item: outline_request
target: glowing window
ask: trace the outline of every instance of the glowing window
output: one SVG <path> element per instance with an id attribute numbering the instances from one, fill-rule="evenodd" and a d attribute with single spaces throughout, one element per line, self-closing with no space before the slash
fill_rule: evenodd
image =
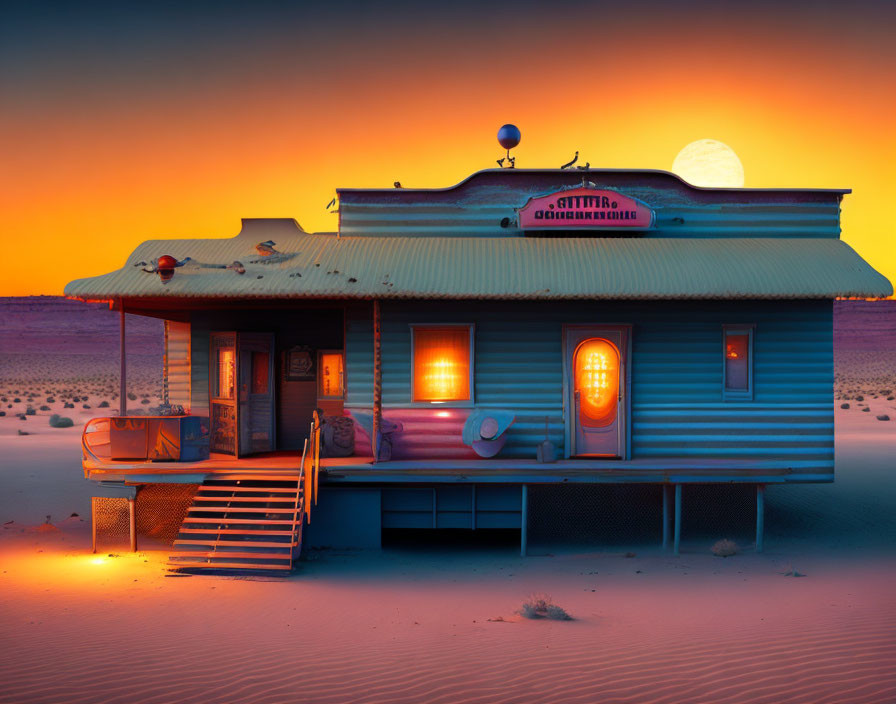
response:
<path id="1" fill-rule="evenodd" d="M 318 398 L 341 398 L 343 394 L 343 357 L 341 352 L 321 352 L 318 357 Z"/>
<path id="2" fill-rule="evenodd" d="M 575 388 L 577 399 L 579 422 L 587 427 L 604 427 L 611 424 L 617 417 L 619 393 L 620 357 L 618 349 L 608 340 L 600 338 L 592 338 L 581 343 L 576 350 L 574 363 L 575 375 Z"/>
<path id="3" fill-rule="evenodd" d="M 753 328 L 746 326 L 724 326 L 724 333 L 723 358 L 724 366 L 723 376 L 724 382 L 723 394 L 726 399 L 752 399 L 752 348 Z"/>
<path id="4" fill-rule="evenodd" d="M 413 326 L 413 402 L 460 402 L 472 400 L 471 371 L 472 364 L 471 325 L 448 325 L 444 326 Z"/>

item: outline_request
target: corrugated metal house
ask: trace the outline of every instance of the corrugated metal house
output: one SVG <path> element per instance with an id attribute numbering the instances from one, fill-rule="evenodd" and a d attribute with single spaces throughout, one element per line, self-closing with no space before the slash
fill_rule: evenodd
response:
<path id="1" fill-rule="evenodd" d="M 550 483 L 652 483 L 664 485 L 661 534 L 679 544 L 681 485 L 695 483 L 745 483 L 758 487 L 757 547 L 761 549 L 762 487 L 772 483 L 834 480 L 832 302 L 835 297 L 880 297 L 892 294 L 892 285 L 839 239 L 842 190 L 694 188 L 666 171 L 485 170 L 448 189 L 339 189 L 339 232 L 306 234 L 293 220 L 245 220 L 238 236 L 219 240 L 159 240 L 142 243 L 119 271 L 69 283 L 66 296 L 107 302 L 120 311 L 166 319 L 165 386 L 169 405 L 156 418 L 121 416 L 93 421 L 84 431 L 84 473 L 104 486 L 199 485 L 177 538 L 181 564 L 241 567 L 289 563 L 275 543 L 291 543 L 290 561 L 313 503 L 315 543 L 378 546 L 382 528 L 521 528 L 525 550 L 527 486 Z"/>

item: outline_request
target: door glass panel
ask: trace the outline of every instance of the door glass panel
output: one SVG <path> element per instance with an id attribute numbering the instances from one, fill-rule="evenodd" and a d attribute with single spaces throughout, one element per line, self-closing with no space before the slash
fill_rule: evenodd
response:
<path id="1" fill-rule="evenodd" d="M 216 382 L 215 397 L 223 399 L 233 399 L 235 386 L 235 350 L 232 348 L 218 347 L 216 358 Z"/>
<path id="2" fill-rule="evenodd" d="M 336 398 L 343 396 L 342 382 L 343 374 L 342 353 L 321 353 L 319 365 L 319 383 L 318 396 L 325 398 L 329 397 Z"/>
<path id="3" fill-rule="evenodd" d="M 251 394 L 267 394 L 269 382 L 269 366 L 270 358 L 268 352 L 256 351 L 251 352 Z"/>
<path id="4" fill-rule="evenodd" d="M 575 377 L 575 390 L 579 408 L 578 412 L 580 424 L 589 427 L 606 427 L 616 420 L 618 408 L 620 357 L 617 347 L 606 339 L 592 338 L 581 343 L 576 350 L 574 363 Z"/>

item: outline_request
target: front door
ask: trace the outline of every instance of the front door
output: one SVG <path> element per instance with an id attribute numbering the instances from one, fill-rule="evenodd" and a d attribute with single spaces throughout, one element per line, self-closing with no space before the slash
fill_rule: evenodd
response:
<path id="1" fill-rule="evenodd" d="M 565 330 L 565 347 L 567 379 L 568 438 L 570 456 L 622 458 L 626 455 L 626 371 L 629 328 L 622 326 L 567 326 Z"/>
<path id="2" fill-rule="evenodd" d="M 274 421 L 273 335 L 264 333 L 213 332 L 211 336 L 210 355 L 210 448 L 212 452 L 231 454 L 237 456 L 273 450 L 275 446 Z"/>
<path id="3" fill-rule="evenodd" d="M 274 416 L 273 335 L 265 333 L 238 333 L 239 386 L 239 455 L 263 452 L 268 452 L 274 450 Z"/>

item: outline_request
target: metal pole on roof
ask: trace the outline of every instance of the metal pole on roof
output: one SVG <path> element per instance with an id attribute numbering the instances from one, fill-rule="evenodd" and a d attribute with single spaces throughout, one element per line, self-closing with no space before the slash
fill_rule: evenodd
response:
<path id="1" fill-rule="evenodd" d="M 378 299 L 373 300 L 373 326 L 374 360 L 373 413 L 371 446 L 374 464 L 378 461 L 379 453 L 379 439 L 381 422 L 382 402 L 381 357 L 380 305 Z"/>
<path id="2" fill-rule="evenodd" d="M 120 306 L 120 389 L 119 393 L 120 403 L 120 417 L 124 417 L 127 413 L 126 363 L 126 331 L 125 312 L 122 298 L 119 302 Z"/>

